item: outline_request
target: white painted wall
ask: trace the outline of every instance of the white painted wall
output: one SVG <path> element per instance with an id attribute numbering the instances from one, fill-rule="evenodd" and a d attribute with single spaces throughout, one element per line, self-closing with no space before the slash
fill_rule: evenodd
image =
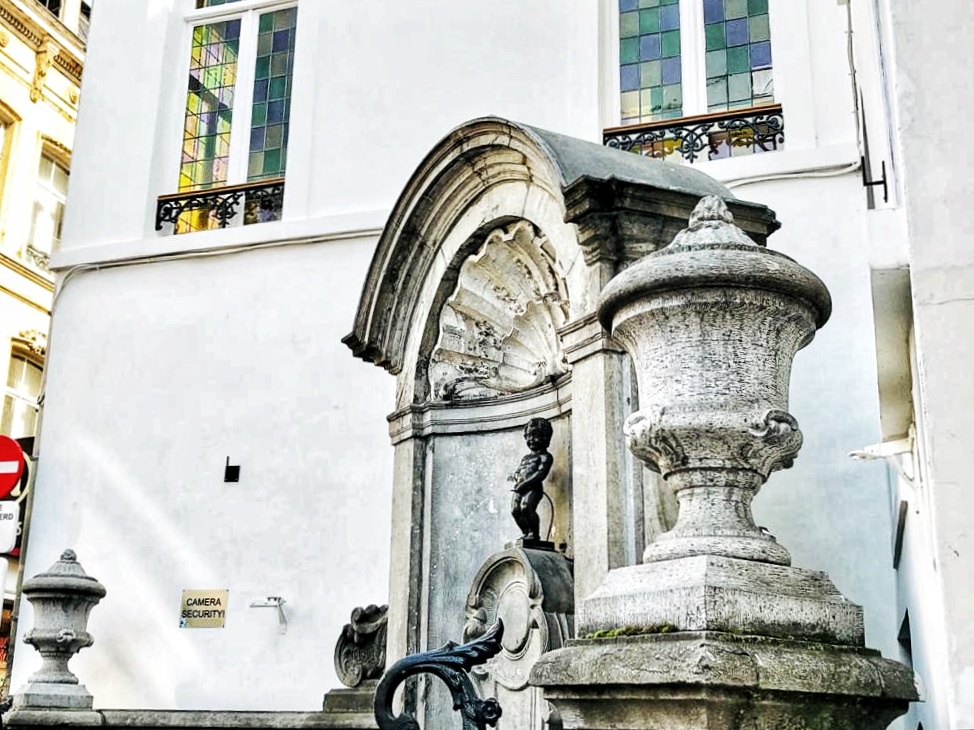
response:
<path id="1" fill-rule="evenodd" d="M 321 243 L 212 259 L 134 267 L 79 275 L 64 288 L 54 324 L 41 458 L 34 506 L 28 576 L 55 562 L 62 548 L 74 546 L 85 569 L 105 583 L 109 595 L 91 616 L 97 649 L 83 652 L 74 665 L 102 707 L 312 709 L 335 683 L 332 661 L 333 646 L 353 606 L 386 601 L 391 465 L 384 416 L 393 396 L 391 378 L 352 359 L 341 344 L 371 252 L 372 240 Z M 187 588 L 229 588 L 230 602 L 226 629 L 179 629 L 180 592 Z M 288 634 L 280 636 L 274 611 L 249 608 L 251 601 L 271 595 L 284 596 L 289 620 Z M 19 687 L 37 664 L 35 652 L 21 644 L 13 684 Z M 242 467 L 240 484 L 223 483 L 225 457 Z M 23 610 L 21 626 L 31 626 L 31 610 Z"/>
<path id="2" fill-rule="evenodd" d="M 943 663 L 948 709 L 948 728 L 974 728 L 974 628 L 969 617 L 974 591 L 970 558 L 974 552 L 974 533 L 970 528 L 971 454 L 968 437 L 974 405 L 974 381 L 970 376 L 974 312 L 974 210 L 970 204 L 974 191 L 970 170 L 971 148 L 964 129 L 971 112 L 972 80 L 968 72 L 969 38 L 965 30 L 974 20 L 974 7 L 960 0 L 947 1 L 932 18 L 913 3 L 889 0 L 896 69 L 895 86 L 904 181 L 919 380 L 925 482 L 931 505 L 933 566 L 937 576 L 947 648 Z"/>
<path id="3" fill-rule="evenodd" d="M 349 330 L 378 227 L 419 160 L 450 129 L 470 117 L 494 114 L 597 141 L 612 73 L 599 65 L 613 36 L 611 0 L 506 0 L 477 5 L 449 0 L 301 1 L 285 215 L 283 222 L 175 237 L 153 231 L 155 196 L 175 191 L 186 62 L 181 56 L 186 0 L 100 0 L 89 48 L 62 254 L 54 262 L 66 280 L 55 310 L 41 457 L 27 575 L 46 569 L 68 545 L 110 593 L 91 615 L 96 644 L 73 664 L 102 707 L 312 709 L 335 683 L 330 661 L 337 634 L 353 606 L 386 600 L 392 458 L 384 416 L 394 405 L 392 376 L 354 360 L 339 339 Z M 796 469 L 774 476 L 755 504 L 756 513 L 806 567 L 829 570 L 840 590 L 866 606 L 869 643 L 896 657 L 887 482 L 881 467 L 853 464 L 844 454 L 879 439 L 863 192 L 854 173 L 834 178 L 767 182 L 740 188 L 739 195 L 771 205 L 786 226 L 770 242 L 820 274 L 836 299 L 833 320 L 796 360 L 792 407 L 807 437 Z M 724 180 L 840 168 L 858 160 L 845 42 L 845 7 L 773 0 L 777 88 L 786 107 L 787 151 L 710 164 L 705 171 Z M 325 236 L 336 240 L 218 257 L 91 271 L 69 267 L 156 254 Z M 227 629 L 179 630 L 178 607 L 182 588 L 230 588 Z M 279 635 L 272 610 L 248 608 L 252 599 L 283 594 L 291 619 L 288 635 Z M 37 665 L 31 650 L 21 645 L 12 682 L 16 689 Z M 221 482 L 227 455 L 244 470 L 239 486 Z M 25 607 L 21 631 L 32 623 Z"/>

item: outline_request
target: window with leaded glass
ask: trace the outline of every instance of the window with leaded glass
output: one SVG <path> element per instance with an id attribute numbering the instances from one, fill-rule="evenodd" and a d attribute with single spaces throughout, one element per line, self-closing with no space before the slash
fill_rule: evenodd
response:
<path id="1" fill-rule="evenodd" d="M 768 105 L 774 102 L 773 68 L 768 0 L 613 0 L 618 4 L 620 124 L 630 125 Z"/>
<path id="2" fill-rule="evenodd" d="M 680 117 L 683 112 L 680 22 L 679 0 L 619 0 L 620 20 L 620 79 L 622 124 L 626 124 Z"/>
<path id="3" fill-rule="evenodd" d="M 773 102 L 774 98 L 768 0 L 703 0 L 706 48 L 707 111 L 718 111 L 756 106 Z"/>
<path id="4" fill-rule="evenodd" d="M 192 20 L 189 70 L 178 191 L 184 192 L 242 185 L 284 178 L 286 168 L 298 6 L 252 7 L 239 11 L 233 6 L 239 0 L 197 0 Z M 218 225 L 210 210 L 202 209 L 184 213 L 176 227 L 176 233 L 214 228 Z M 280 219 L 280 209 L 245 201 L 243 223 Z"/>

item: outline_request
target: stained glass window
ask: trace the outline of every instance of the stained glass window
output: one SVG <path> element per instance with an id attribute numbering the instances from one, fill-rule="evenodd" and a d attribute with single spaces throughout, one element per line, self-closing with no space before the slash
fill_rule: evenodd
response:
<path id="1" fill-rule="evenodd" d="M 283 176 L 286 163 L 286 151 L 288 136 L 297 9 L 289 8 L 260 16 L 248 166 L 248 181 L 254 181 Z"/>
<path id="2" fill-rule="evenodd" d="M 749 107 L 773 102 L 774 95 L 768 0 L 703 0 L 706 50 L 707 104 L 710 112 Z"/>
<path id="3" fill-rule="evenodd" d="M 280 9 L 243 8 L 230 19 L 202 23 L 193 29 L 189 77 L 179 181 L 179 192 L 221 188 L 282 178 L 285 174 L 296 35 L 297 8 L 293 6 Z M 244 224 L 280 218 L 280 198 L 275 202 L 259 195 L 253 201 L 248 191 L 243 198 Z M 201 208 L 183 214 L 176 226 L 176 233 L 214 228 L 220 225 L 213 214 L 215 209 Z M 199 9 L 235 3 L 239 0 L 195 0 Z M 250 98 L 249 106 L 235 108 L 235 101 Z M 240 58 L 253 59 L 241 65 Z"/>
<path id="4" fill-rule="evenodd" d="M 679 0 L 619 0 L 621 120 L 624 125 L 679 117 L 683 114 Z"/>
<path id="5" fill-rule="evenodd" d="M 229 163 L 231 126 L 239 49 L 241 20 L 233 20 L 197 26 L 193 32 L 179 191 L 202 189 L 226 183 Z"/>

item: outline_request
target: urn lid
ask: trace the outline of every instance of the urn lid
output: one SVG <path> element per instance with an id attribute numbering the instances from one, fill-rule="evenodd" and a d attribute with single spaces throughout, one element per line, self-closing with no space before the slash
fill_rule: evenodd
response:
<path id="1" fill-rule="evenodd" d="M 29 599 L 31 594 L 53 592 L 59 592 L 75 594 L 84 594 L 100 598 L 106 595 L 106 588 L 94 578 L 86 574 L 83 568 L 78 562 L 75 552 L 69 549 L 64 551 L 59 560 L 50 567 L 47 571 L 34 576 L 23 584 L 22 591 Z"/>
<path id="2" fill-rule="evenodd" d="M 600 295 L 598 310 L 599 321 L 610 332 L 615 314 L 629 302 L 662 293 L 706 287 L 710 288 L 721 287 L 765 290 L 787 295 L 803 302 L 813 310 L 816 328 L 823 326 L 831 315 L 831 298 L 823 282 L 813 273 L 784 254 L 761 247 L 734 224 L 734 218 L 721 197 L 709 195 L 702 198 L 690 216 L 688 227 L 679 233 L 669 245 L 640 259 L 609 282 Z"/>

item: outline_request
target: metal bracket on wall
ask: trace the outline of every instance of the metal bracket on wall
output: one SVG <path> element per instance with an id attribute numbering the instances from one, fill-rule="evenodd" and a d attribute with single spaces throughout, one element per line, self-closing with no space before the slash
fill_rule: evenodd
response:
<path id="1" fill-rule="evenodd" d="M 885 161 L 881 161 L 881 167 L 882 175 L 881 179 L 875 180 L 871 180 L 867 179 L 866 160 L 862 155 L 860 168 L 862 177 L 862 182 L 863 186 L 868 188 L 880 185 L 882 186 L 884 203 L 888 203 L 888 189 L 887 182 Z"/>
<path id="2" fill-rule="evenodd" d="M 286 602 L 284 598 L 277 596 L 270 596 L 262 601 L 254 601 L 249 606 L 253 608 L 276 608 L 278 613 L 279 627 L 279 632 L 283 634 L 287 633 L 287 618 L 283 607 Z"/>

